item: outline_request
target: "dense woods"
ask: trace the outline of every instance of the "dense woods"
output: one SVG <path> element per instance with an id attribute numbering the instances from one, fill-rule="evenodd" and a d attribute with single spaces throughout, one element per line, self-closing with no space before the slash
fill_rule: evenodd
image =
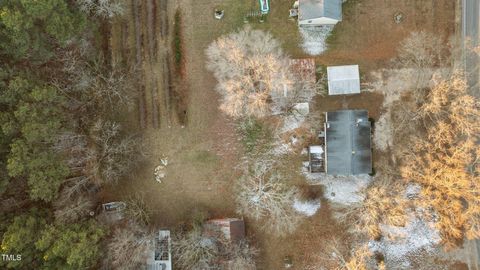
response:
<path id="1" fill-rule="evenodd" d="M 116 1 L 80 1 L 50 0 L 44 1 L 8 0 L 0 2 L 0 131 L 0 200 L 8 202 L 2 211 L 1 246 L 3 253 L 23 255 L 22 261 L 0 261 L 0 269 L 83 269 L 97 267 L 104 252 L 104 239 L 109 233 L 109 228 L 90 216 L 96 204 L 94 193 L 102 184 L 114 182 L 128 173 L 138 160 L 139 143 L 133 134 L 127 134 L 116 121 L 117 112 L 131 108 L 136 90 L 128 83 L 132 73 L 119 65 L 109 63 L 108 57 L 103 55 L 100 27 L 109 19 L 122 13 L 122 6 Z M 29 206 L 37 205 L 41 210 Z"/>

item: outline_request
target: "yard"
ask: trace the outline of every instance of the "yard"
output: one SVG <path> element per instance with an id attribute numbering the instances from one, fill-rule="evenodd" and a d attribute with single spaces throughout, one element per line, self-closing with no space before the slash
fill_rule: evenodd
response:
<path id="1" fill-rule="evenodd" d="M 140 194 L 152 212 L 152 227 L 173 229 L 190 222 L 197 211 L 207 211 L 211 217 L 236 216 L 232 186 L 239 174 L 236 167 L 244 152 L 234 122 L 218 110 L 218 95 L 214 90 L 216 82 L 212 74 L 205 69 L 205 49 L 215 38 L 244 26 L 244 13 L 258 9 L 258 0 L 181 0 L 169 2 L 167 14 L 172 15 L 177 7 L 182 11 L 185 66 L 185 78 L 188 89 L 187 122 L 185 126 L 174 122 L 170 125 L 160 124 L 159 129 L 149 125 L 142 129 L 136 112 L 126 116 L 125 124 L 133 130 L 138 130 L 146 146 L 146 161 L 130 177 L 121 180 L 119 184 L 106 189 L 102 196 L 102 200 L 124 200 L 135 194 Z M 315 58 L 318 65 L 359 64 L 363 79 L 368 81 L 370 72 L 388 66 L 395 55 L 397 46 L 411 31 L 424 30 L 440 34 L 445 40 L 454 34 L 454 2 L 450 0 L 349 0 L 344 6 L 343 21 L 338 24 L 328 41 L 330 48 L 322 55 Z M 267 235 L 247 220 L 247 233 L 261 251 L 259 258 L 259 269 L 282 269 L 284 257 L 291 257 L 296 269 L 304 269 L 315 262 L 328 267 L 328 260 L 322 261 L 327 250 L 325 244 L 335 239 L 347 242 L 349 236 L 344 225 L 336 223 L 327 201 L 322 201 L 322 208 L 315 216 L 308 218 L 294 234 L 282 239 Z M 300 47 L 302 41 L 296 23 L 288 18 L 288 11 L 294 0 L 272 0 L 271 11 L 263 24 L 252 18 L 251 27 L 271 31 L 274 36 L 281 41 L 283 49 L 293 57 L 308 57 Z M 319 115 L 324 111 L 342 109 L 368 109 L 371 117 L 377 120 L 382 110 L 383 95 L 369 92 L 347 97 L 316 97 L 313 102 L 313 109 L 310 113 Z M 124 39 L 124 46 L 119 46 L 122 31 L 114 24 L 112 34 L 112 52 L 115 56 L 119 50 L 135 49 L 135 38 L 131 35 Z M 152 80 L 159 76 L 161 63 L 149 60 L 143 66 L 149 73 L 144 78 L 146 87 L 150 87 Z M 155 182 L 153 171 L 163 157 L 168 159 L 166 176 L 162 183 Z M 215 20 L 212 13 L 215 8 L 226 10 L 224 20 Z M 393 17 L 399 11 L 406 17 L 399 25 L 394 22 Z M 148 103 L 157 101 L 162 111 L 162 100 L 147 99 Z M 164 49 L 160 40 L 158 49 L 160 55 Z M 147 98 L 156 95 L 150 91 Z M 163 87 L 160 80 L 157 87 Z"/>

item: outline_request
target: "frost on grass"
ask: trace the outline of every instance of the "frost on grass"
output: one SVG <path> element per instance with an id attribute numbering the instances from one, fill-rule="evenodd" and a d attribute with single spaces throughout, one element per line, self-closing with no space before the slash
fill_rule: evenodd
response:
<path id="1" fill-rule="evenodd" d="M 433 255 L 437 252 L 436 246 L 440 243 L 441 239 L 439 234 L 432 222 L 427 222 L 418 217 L 417 213 L 409 213 L 408 221 L 405 227 L 390 226 L 382 224 L 380 226 L 382 233 L 384 236 L 380 241 L 370 241 L 369 244 L 370 250 L 374 252 L 378 252 L 384 255 L 385 261 L 388 269 L 411 269 L 412 265 L 411 264 L 412 260 L 419 259 L 426 254 Z"/>
<path id="2" fill-rule="evenodd" d="M 324 186 L 324 197 L 333 203 L 337 204 L 341 206 L 347 206 L 359 203 L 363 201 L 364 197 L 362 190 L 366 188 L 371 181 L 371 177 L 368 175 L 344 176 L 335 176 L 329 175 L 322 173 L 311 173 L 305 172 L 306 177 L 308 181 L 312 184 L 320 184 Z"/>
<path id="3" fill-rule="evenodd" d="M 300 33 L 302 37 L 302 42 L 301 46 L 306 53 L 310 55 L 319 55 L 326 50 L 327 46 L 326 45 L 326 40 L 329 35 L 333 29 L 334 26 L 326 25 L 324 26 L 303 26 L 299 28 Z"/>
<path id="4" fill-rule="evenodd" d="M 320 200 L 316 200 L 302 201 L 296 198 L 294 201 L 293 208 L 298 212 L 307 216 L 312 216 L 320 209 L 321 205 L 321 204 Z"/>

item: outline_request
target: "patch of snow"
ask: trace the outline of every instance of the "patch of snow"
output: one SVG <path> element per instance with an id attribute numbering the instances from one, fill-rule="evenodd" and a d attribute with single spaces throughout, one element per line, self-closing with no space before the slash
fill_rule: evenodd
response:
<path id="1" fill-rule="evenodd" d="M 293 208 L 298 212 L 303 214 L 307 216 L 312 216 L 321 208 L 321 204 L 320 200 L 302 201 L 301 201 L 296 198 L 294 201 Z"/>
<path id="2" fill-rule="evenodd" d="M 290 153 L 292 150 L 292 148 L 290 144 L 284 143 L 282 144 L 276 144 L 273 148 L 270 153 L 274 156 L 281 156 Z"/>
<path id="3" fill-rule="evenodd" d="M 323 26 L 306 26 L 298 27 L 303 40 L 301 46 L 306 53 L 310 55 L 319 55 L 325 51 L 327 47 L 326 44 L 326 39 L 330 34 L 334 27 L 333 25 L 327 25 Z"/>
<path id="4" fill-rule="evenodd" d="M 416 197 L 420 194 L 421 190 L 421 186 L 419 184 L 413 183 L 409 183 L 406 187 L 405 194 L 405 198 L 410 199 L 412 199 Z"/>
<path id="5" fill-rule="evenodd" d="M 369 241 L 369 249 L 374 252 L 381 252 L 384 256 L 388 269 L 409 269 L 410 265 L 410 259 L 415 256 L 419 257 L 426 253 L 429 254 L 433 254 L 437 251 L 436 246 L 440 243 L 441 239 L 439 234 L 432 222 L 426 222 L 418 217 L 415 213 L 409 213 L 408 217 L 408 221 L 405 227 L 400 227 L 381 224 L 380 227 L 382 233 L 385 237 L 378 241 Z"/>
<path id="6" fill-rule="evenodd" d="M 303 123 L 305 121 L 305 117 L 304 116 L 296 115 L 292 115 L 294 114 L 284 117 L 284 120 L 282 128 L 280 130 L 280 134 L 299 128 Z"/>
<path id="7" fill-rule="evenodd" d="M 336 176 L 328 175 L 324 173 L 308 173 L 304 168 L 303 170 L 305 175 L 308 182 L 312 184 L 320 184 L 325 187 L 324 192 L 324 197 L 330 201 L 334 203 L 338 204 L 342 206 L 347 206 L 359 203 L 363 201 L 364 195 L 360 192 L 367 187 L 371 180 L 371 176 L 367 175 L 343 176 Z"/>
<path id="8" fill-rule="evenodd" d="M 306 117 L 309 113 L 309 104 L 308 102 L 304 102 L 302 103 L 298 103 L 294 105 L 293 109 L 294 111 L 294 115 Z M 311 99 L 310 97 L 309 101 Z"/>

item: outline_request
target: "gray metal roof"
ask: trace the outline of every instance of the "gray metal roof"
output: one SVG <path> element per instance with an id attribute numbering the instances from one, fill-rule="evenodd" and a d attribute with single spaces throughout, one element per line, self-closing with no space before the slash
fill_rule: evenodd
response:
<path id="1" fill-rule="evenodd" d="M 342 4 L 341 0 L 299 0 L 299 12 L 300 20 L 307 20 L 319 18 L 324 17 L 331 18 L 340 21 L 342 20 Z"/>
<path id="2" fill-rule="evenodd" d="M 329 95 L 352 94 L 360 93 L 360 82 L 359 69 L 358 65 L 348 65 L 344 66 L 335 66 L 327 67 L 328 89 Z"/>
<path id="3" fill-rule="evenodd" d="M 372 172 L 371 128 L 371 124 L 368 118 L 368 112 L 365 110 L 340 110 L 342 111 L 326 112 L 325 132 L 326 142 L 326 173 L 334 175 L 348 175 L 367 174 Z"/>

